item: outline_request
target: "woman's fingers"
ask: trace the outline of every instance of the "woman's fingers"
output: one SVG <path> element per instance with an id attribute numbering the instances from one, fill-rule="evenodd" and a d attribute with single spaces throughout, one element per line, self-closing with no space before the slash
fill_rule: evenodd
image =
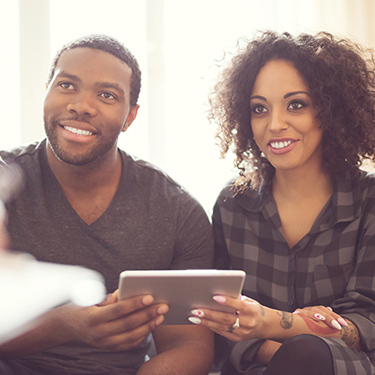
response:
<path id="1" fill-rule="evenodd" d="M 254 331 L 261 329 L 263 316 L 262 311 L 262 306 L 256 301 L 247 297 L 243 296 L 237 299 L 224 296 L 214 296 L 213 299 L 219 303 L 233 308 L 233 313 L 216 311 L 205 309 L 195 309 L 191 311 L 192 316 L 189 319 L 190 323 L 203 325 L 215 332 L 234 341 L 240 341 L 252 336 Z"/>
<path id="2" fill-rule="evenodd" d="M 339 315 L 333 312 L 333 311 L 330 307 L 318 306 L 310 306 L 302 309 L 298 309 L 294 311 L 294 314 L 302 314 L 308 317 L 313 320 L 318 321 L 322 321 L 327 324 L 327 326 L 340 330 L 341 330 L 342 326 L 347 326 L 347 322 Z"/>

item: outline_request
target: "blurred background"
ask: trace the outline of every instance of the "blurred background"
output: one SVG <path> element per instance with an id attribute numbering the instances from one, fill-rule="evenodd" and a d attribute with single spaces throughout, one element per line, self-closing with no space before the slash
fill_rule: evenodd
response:
<path id="1" fill-rule="evenodd" d="M 225 52 L 229 58 L 241 36 L 251 38 L 256 30 L 269 29 L 297 34 L 304 32 L 328 31 L 340 36 L 351 37 L 368 46 L 375 47 L 375 0 L 133 0 L 19 0 L 0 0 L 0 28 L 1 38 L 0 81 L 4 88 L 0 92 L 0 149 L 6 149 L 43 138 L 44 132 L 42 113 L 45 85 L 51 61 L 57 50 L 74 38 L 93 33 L 105 33 L 115 37 L 125 44 L 137 58 L 143 74 L 139 103 L 141 107 L 137 119 L 127 132 L 120 136 L 119 146 L 128 152 L 156 164 L 189 190 L 202 204 L 210 216 L 217 195 L 223 186 L 235 173 L 232 168 L 233 160 L 231 154 L 224 160 L 220 159 L 214 136 L 215 126 L 209 124 L 206 117 L 208 93 L 214 81 Z"/>

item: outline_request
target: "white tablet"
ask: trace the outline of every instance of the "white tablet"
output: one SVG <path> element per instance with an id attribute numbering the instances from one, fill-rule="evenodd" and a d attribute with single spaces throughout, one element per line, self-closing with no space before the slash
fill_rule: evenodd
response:
<path id="1" fill-rule="evenodd" d="M 240 295 L 246 275 L 244 271 L 238 270 L 206 270 L 199 269 L 195 270 L 161 270 L 139 271 L 125 271 L 120 274 L 119 289 L 119 300 L 136 296 L 149 294 L 153 296 L 156 304 L 162 302 L 168 304 L 169 310 L 165 317 L 163 324 L 191 324 L 188 320 L 192 309 L 205 308 L 220 311 L 234 312 L 233 309 L 218 303 L 211 298 L 215 295 L 222 295 L 236 298 Z"/>

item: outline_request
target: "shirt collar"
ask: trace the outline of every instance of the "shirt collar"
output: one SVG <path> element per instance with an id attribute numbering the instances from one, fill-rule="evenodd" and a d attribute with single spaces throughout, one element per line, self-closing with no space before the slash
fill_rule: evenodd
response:
<path id="1" fill-rule="evenodd" d="M 352 221 L 360 215 L 361 211 L 361 197 L 360 180 L 364 177 L 363 173 L 360 178 L 353 179 L 345 178 L 336 178 L 334 181 L 334 191 L 328 204 L 331 208 L 326 211 L 327 215 L 323 215 L 321 225 L 324 227 L 328 226 L 331 227 L 337 223 L 342 222 Z M 274 202 L 271 190 L 271 184 L 267 185 L 263 182 L 258 189 L 259 190 L 247 189 L 242 193 L 237 194 L 235 197 L 236 202 L 242 207 L 248 211 L 253 212 L 258 212 L 263 211 L 263 213 L 270 211 L 269 214 L 273 216 L 275 207 L 272 207 Z"/>

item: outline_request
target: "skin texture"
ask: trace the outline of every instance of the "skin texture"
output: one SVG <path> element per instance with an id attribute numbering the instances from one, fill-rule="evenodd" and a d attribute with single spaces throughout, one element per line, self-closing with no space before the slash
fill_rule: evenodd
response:
<path id="1" fill-rule="evenodd" d="M 320 122 L 316 119 L 317 112 L 313 105 L 309 88 L 298 71 L 294 67 L 291 62 L 284 60 L 271 60 L 261 69 L 256 79 L 250 99 L 251 119 L 251 125 L 255 141 L 265 156 L 274 167 L 279 170 L 287 169 L 306 168 L 306 164 L 315 163 L 321 165 L 322 151 L 321 141 L 323 136 L 320 127 Z M 288 141 L 292 142 L 289 147 L 273 148 L 270 144 Z M 290 152 L 276 153 L 294 147 Z"/>
<path id="2" fill-rule="evenodd" d="M 54 75 L 47 89 L 44 104 L 44 117 L 45 129 L 51 148 L 59 159 L 66 163 L 74 165 L 84 165 L 92 162 L 96 163 L 108 153 L 116 154 L 117 140 L 120 133 L 126 131 L 135 118 L 138 107 L 129 107 L 131 72 L 130 68 L 120 60 L 107 53 L 89 48 L 77 48 L 64 53 L 57 64 Z M 92 132 L 92 135 L 82 136 L 82 142 L 77 135 L 77 140 L 69 138 L 70 132 L 64 129 L 62 124 Z M 98 68 L 107 73 L 94 75 Z M 100 65 L 94 66 L 93 61 Z"/>
<path id="3" fill-rule="evenodd" d="M 63 53 L 58 61 L 52 78 L 47 88 L 44 105 L 45 130 L 48 138 L 47 151 L 48 162 L 66 197 L 79 216 L 88 224 L 94 222 L 107 209 L 118 187 L 122 169 L 121 159 L 117 149 L 118 135 L 127 130 L 136 117 L 139 106 L 130 106 L 130 94 L 131 70 L 125 63 L 109 53 L 89 48 L 74 48 Z M 36 328 L 0 347 L 0 358 L 16 358 L 25 356 L 73 341 L 84 342 L 96 347 L 112 350 L 127 350 L 137 347 L 146 336 L 152 332 L 156 343 L 158 355 L 141 367 L 138 374 L 207 374 L 213 359 L 213 333 L 205 327 L 188 326 L 160 326 L 168 309 L 166 304 L 153 304 L 153 296 L 141 296 L 117 301 L 117 292 L 108 295 L 102 304 L 83 308 L 69 304 L 54 309 L 43 316 Z"/>

